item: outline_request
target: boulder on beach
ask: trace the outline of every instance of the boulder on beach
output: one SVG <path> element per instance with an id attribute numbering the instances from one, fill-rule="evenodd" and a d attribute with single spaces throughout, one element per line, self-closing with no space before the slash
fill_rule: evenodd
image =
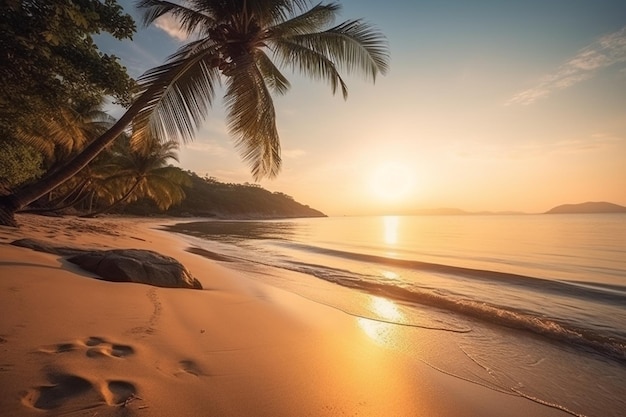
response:
<path id="1" fill-rule="evenodd" d="M 172 257 L 165 256 L 153 251 L 136 249 L 92 250 L 60 246 L 34 239 L 19 239 L 12 242 L 12 245 L 29 248 L 33 250 L 64 256 L 68 256 L 67 260 L 83 269 L 96 274 L 104 280 L 115 282 L 130 282 L 141 283 L 160 287 L 202 289 L 202 285 L 182 264 Z"/>
<path id="2" fill-rule="evenodd" d="M 72 256 L 66 259 L 70 262 L 88 271 L 96 274 L 105 280 L 115 282 L 131 282 L 147 284 L 160 287 L 202 289 L 201 283 L 179 262 L 175 259 L 150 250 L 128 249 L 116 249 L 101 251 L 93 251 Z"/>

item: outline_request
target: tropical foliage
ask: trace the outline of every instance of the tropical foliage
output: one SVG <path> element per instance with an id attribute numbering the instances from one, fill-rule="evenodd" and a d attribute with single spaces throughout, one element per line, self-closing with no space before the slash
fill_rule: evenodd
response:
<path id="1" fill-rule="evenodd" d="M 7 224 L 14 222 L 12 213 L 52 190 L 75 175 L 131 125 L 133 140 L 139 141 L 143 138 L 157 139 L 162 142 L 192 139 L 214 101 L 217 88 L 223 86 L 225 90 L 224 101 L 229 129 L 243 158 L 250 165 L 254 179 L 277 176 L 281 165 L 280 146 L 272 94 L 283 94 L 289 89 L 289 82 L 279 68 L 291 69 L 317 80 L 327 81 L 333 93 L 340 90 L 345 99 L 348 92 L 342 73 L 360 73 L 373 81 L 378 73 L 386 71 L 389 57 L 384 36 L 372 26 L 361 20 L 350 20 L 334 25 L 340 7 L 337 3 L 312 5 L 308 0 L 190 0 L 182 4 L 158 0 L 142 0 L 138 5 L 145 10 L 144 21 L 148 25 L 163 16 L 170 15 L 179 21 L 181 28 L 189 34 L 191 41 L 170 57 L 166 63 L 147 72 L 139 80 L 139 87 L 133 103 L 125 114 L 108 130 L 63 167 L 0 201 L 0 221 Z M 114 0 L 107 0 L 105 4 L 115 4 Z"/>
<path id="2" fill-rule="evenodd" d="M 265 189 L 256 184 L 247 184 L 223 183 L 213 178 L 201 177 L 192 172 L 187 172 L 191 180 L 191 189 L 187 196 L 180 204 L 171 207 L 163 213 L 171 216 L 232 218 L 243 219 L 303 217 L 318 217 L 325 216 L 322 212 L 295 201 L 293 197 L 279 192 L 272 192 Z M 146 199 L 140 199 L 124 207 L 124 212 L 128 214 L 143 215 L 157 214 L 162 213 L 152 202 Z"/>
<path id="3" fill-rule="evenodd" d="M 20 184 L 38 177 L 44 172 L 43 167 L 43 156 L 33 148 L 21 142 L 5 140 L 0 140 L 0 189 L 4 189 L 9 190 Z"/>
<path id="4" fill-rule="evenodd" d="M 119 39 L 131 38 L 135 30 L 134 22 L 115 1 L 85 0 L 6 0 L 2 2 L 0 16 L 0 115 L 0 138 L 7 138 L 19 129 L 31 125 L 41 119 L 55 116 L 58 109 L 74 104 L 90 106 L 99 103 L 104 95 L 109 95 L 122 103 L 130 103 L 134 83 L 116 57 L 101 53 L 93 41 L 92 34 L 107 32 Z"/>
<path id="5" fill-rule="evenodd" d="M 153 137 L 191 140 L 214 100 L 215 91 L 223 76 L 226 91 L 224 98 L 229 129 L 243 158 L 250 166 L 255 179 L 277 176 L 281 165 L 279 136 L 276 126 L 276 115 L 271 94 L 285 94 L 291 85 L 278 67 L 286 67 L 300 72 L 314 79 L 328 82 L 334 94 L 338 89 L 346 99 L 349 91 L 339 71 L 364 73 L 366 77 L 374 80 L 377 74 L 387 70 L 388 54 L 384 37 L 370 25 L 360 20 L 351 20 L 332 26 L 340 9 L 339 4 L 319 4 L 309 9 L 310 2 L 303 0 L 257 0 L 233 1 L 191 0 L 182 5 L 160 0 L 141 0 L 138 7 L 145 9 L 144 23 L 148 24 L 165 15 L 171 15 L 180 22 L 181 27 L 193 40 L 178 50 L 166 63 L 147 72 L 140 80 L 142 94 L 147 100 L 135 119 L 138 133 L 147 128 Z"/>
<path id="6" fill-rule="evenodd" d="M 101 171 L 110 172 L 110 176 L 104 176 L 99 188 L 100 197 L 108 198 L 110 205 L 90 215 L 107 212 L 124 203 L 131 202 L 143 197 L 151 200 L 162 210 L 166 210 L 172 205 L 180 203 L 185 197 L 184 187 L 189 187 L 191 182 L 188 174 L 175 167 L 168 165 L 170 159 L 178 161 L 176 151 L 179 145 L 175 142 L 160 143 L 154 140 L 143 142 L 139 148 L 133 148 L 129 140 L 121 140 L 112 152 L 109 160 L 101 166 Z"/>

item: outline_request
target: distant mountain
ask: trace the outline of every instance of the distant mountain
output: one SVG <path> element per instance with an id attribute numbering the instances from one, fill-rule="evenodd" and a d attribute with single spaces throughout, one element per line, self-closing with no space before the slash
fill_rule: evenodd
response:
<path id="1" fill-rule="evenodd" d="M 437 208 L 433 209 L 424 209 L 414 210 L 409 213 L 411 215 L 435 215 L 439 216 L 452 215 L 520 215 L 525 213 L 513 211 L 507 211 L 495 212 L 491 211 L 471 212 L 456 208 Z"/>
<path id="2" fill-rule="evenodd" d="M 422 209 L 416 210 L 411 212 L 412 215 L 466 215 L 471 213 L 465 211 L 457 208 L 436 208 L 434 209 Z"/>
<path id="3" fill-rule="evenodd" d="M 566 204 L 555 207 L 546 212 L 545 214 L 574 214 L 597 213 L 626 213 L 626 207 L 607 202 L 584 202 L 586 203 L 574 204 Z"/>

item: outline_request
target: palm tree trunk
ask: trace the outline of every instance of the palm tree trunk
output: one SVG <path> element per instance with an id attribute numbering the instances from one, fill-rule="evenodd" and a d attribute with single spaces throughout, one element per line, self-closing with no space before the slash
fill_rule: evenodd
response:
<path id="1" fill-rule="evenodd" d="M 81 196 L 85 190 L 91 184 L 91 177 L 83 180 L 78 186 L 54 199 L 50 198 L 46 206 L 42 207 L 19 210 L 19 212 L 27 213 L 48 212 L 59 210 L 69 207 L 75 204 L 78 200 L 83 198 Z M 53 192 L 47 193 L 50 197 Z M 70 199 L 70 203 L 66 202 Z"/>
<path id="2" fill-rule="evenodd" d="M 139 112 L 149 101 L 154 92 L 149 90 L 140 96 L 119 120 L 107 131 L 98 138 L 89 144 L 86 148 L 67 163 L 58 169 L 36 182 L 20 189 L 11 194 L 0 197 L 0 225 L 16 227 L 18 226 L 14 216 L 16 212 L 62 184 L 76 174 L 82 169 L 121 134 Z"/>
<path id="3" fill-rule="evenodd" d="M 53 207 L 35 208 L 28 209 L 30 208 L 23 209 L 18 212 L 23 213 L 44 213 L 55 212 L 69 208 L 77 205 L 86 200 L 92 194 L 83 192 L 87 188 L 88 184 L 84 186 L 77 192 L 72 192 L 74 198 L 68 203 L 61 205 L 63 201 L 59 202 L 59 204 Z M 63 199 L 67 201 L 67 198 Z"/>
<path id="4" fill-rule="evenodd" d="M 98 211 L 86 214 L 80 217 L 94 217 L 100 214 L 103 214 L 109 211 L 118 206 L 127 200 L 134 192 L 140 184 L 142 179 L 141 177 L 136 178 L 135 182 L 129 190 L 124 196 L 107 207 Z"/>

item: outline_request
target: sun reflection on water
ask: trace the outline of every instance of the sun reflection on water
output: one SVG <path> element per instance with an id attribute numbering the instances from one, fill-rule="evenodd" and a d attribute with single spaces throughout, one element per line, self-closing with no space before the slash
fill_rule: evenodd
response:
<path id="1" fill-rule="evenodd" d="M 399 218 L 396 216 L 383 216 L 384 232 L 384 242 L 389 245 L 393 245 L 397 244 L 398 240 L 398 232 Z"/>
<path id="2" fill-rule="evenodd" d="M 358 318 L 357 322 L 359 326 L 365 333 L 369 337 L 378 343 L 385 344 L 393 342 L 396 329 L 396 325 L 388 322 L 394 322 L 402 320 L 404 316 L 395 303 L 387 299 L 376 296 L 371 296 L 370 305 L 371 311 L 382 321 L 378 321 L 374 319 Z"/>
<path id="3" fill-rule="evenodd" d="M 381 275 L 385 278 L 391 280 L 397 280 L 399 277 L 399 275 L 393 271 L 383 270 L 382 272 L 381 270 Z"/>

